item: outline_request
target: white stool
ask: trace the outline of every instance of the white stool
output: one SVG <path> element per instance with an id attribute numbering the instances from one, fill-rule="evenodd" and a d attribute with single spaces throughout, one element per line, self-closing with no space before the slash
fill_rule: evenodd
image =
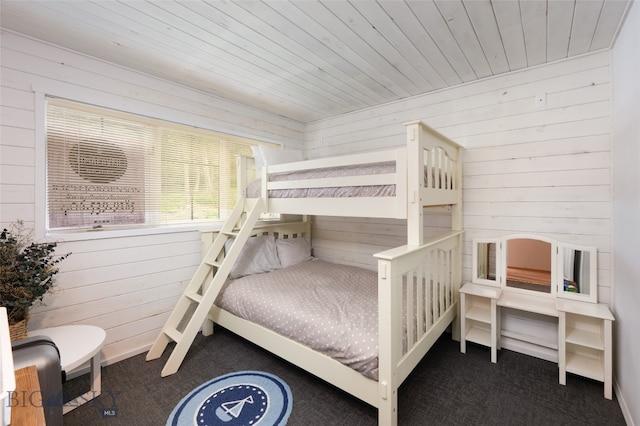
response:
<path id="1" fill-rule="evenodd" d="M 101 350 L 106 337 L 105 331 L 101 328 L 89 325 L 69 325 L 30 331 L 29 336 L 41 335 L 50 337 L 59 349 L 61 361 L 61 369 L 69 373 L 81 366 L 90 359 L 91 387 L 89 391 L 71 401 L 64 404 L 63 409 L 63 415 L 82 404 L 100 395 L 101 391 Z"/>

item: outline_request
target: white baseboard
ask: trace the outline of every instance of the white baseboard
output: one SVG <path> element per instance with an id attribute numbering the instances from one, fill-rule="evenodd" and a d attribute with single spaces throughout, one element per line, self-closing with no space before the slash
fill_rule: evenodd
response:
<path id="1" fill-rule="evenodd" d="M 151 343 L 142 347 L 123 353 L 119 354 L 118 356 L 107 359 L 103 359 L 101 362 L 101 367 L 104 367 L 146 352 L 151 348 Z M 88 360 L 86 363 L 71 372 L 66 372 L 67 381 L 83 375 L 90 373 L 90 365 Z"/>
<path id="2" fill-rule="evenodd" d="M 558 355 L 557 350 L 537 345 L 524 341 L 502 336 L 500 342 L 502 348 L 532 356 L 556 363 L 558 362 Z"/>
<path id="3" fill-rule="evenodd" d="M 626 401 L 622 396 L 622 393 L 619 388 L 617 381 L 614 376 L 613 381 L 613 386 L 615 395 L 621 409 L 625 421 L 628 426 L 635 426 L 636 424 L 633 419 L 629 410 L 629 407 Z"/>

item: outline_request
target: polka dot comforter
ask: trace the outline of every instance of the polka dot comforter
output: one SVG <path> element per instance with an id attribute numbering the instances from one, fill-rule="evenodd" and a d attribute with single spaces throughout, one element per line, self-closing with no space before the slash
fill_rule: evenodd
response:
<path id="1" fill-rule="evenodd" d="M 378 335 L 377 273 L 373 271 L 346 265 L 341 265 L 314 259 L 275 271 L 247 276 L 227 282 L 216 302 L 218 306 L 235 315 L 261 325 L 337 360 L 370 378 L 377 380 L 378 372 Z"/>

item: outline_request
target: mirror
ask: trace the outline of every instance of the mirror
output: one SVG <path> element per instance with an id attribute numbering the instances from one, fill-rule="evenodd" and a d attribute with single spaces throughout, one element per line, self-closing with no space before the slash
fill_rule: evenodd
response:
<path id="1" fill-rule="evenodd" d="M 472 281 L 477 284 L 484 284 L 518 292 L 532 292 L 541 296 L 557 297 L 593 303 L 597 303 L 597 249 L 593 247 L 565 244 L 549 238 L 526 234 L 517 234 L 493 239 L 473 239 L 473 248 Z"/>
<path id="2" fill-rule="evenodd" d="M 597 303 L 597 253 L 594 248 L 563 245 L 559 245 L 559 252 L 558 273 L 561 283 L 558 287 L 558 296 L 564 298 L 587 301 L 593 303 Z"/>
<path id="3" fill-rule="evenodd" d="M 473 240 L 473 274 L 472 281 L 475 283 L 496 286 L 500 286 L 497 275 L 499 259 L 497 250 L 498 242 L 493 240 Z"/>
<path id="4" fill-rule="evenodd" d="M 552 293 L 553 269 L 552 245 L 550 242 L 531 238 L 510 238 L 506 240 L 506 275 L 505 286 L 507 287 L 550 294 Z"/>

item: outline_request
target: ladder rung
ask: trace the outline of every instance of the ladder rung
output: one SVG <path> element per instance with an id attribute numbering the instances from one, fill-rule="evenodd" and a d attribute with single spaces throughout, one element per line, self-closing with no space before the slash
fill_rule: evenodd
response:
<path id="1" fill-rule="evenodd" d="M 213 267 L 219 268 L 222 264 L 221 262 L 217 261 L 205 261 L 206 264 Z"/>
<path id="2" fill-rule="evenodd" d="M 171 328 L 167 328 L 162 331 L 171 339 L 175 342 L 179 342 L 180 341 L 182 337 L 182 333 L 180 332 L 176 329 Z"/>
<path id="3" fill-rule="evenodd" d="M 202 300 L 202 295 L 201 295 L 197 293 L 187 292 L 183 295 L 188 298 L 196 302 L 200 303 Z"/>
<path id="4" fill-rule="evenodd" d="M 222 231 L 221 233 L 224 235 L 231 237 L 237 237 L 239 234 L 238 230 L 235 230 L 231 231 Z"/>

